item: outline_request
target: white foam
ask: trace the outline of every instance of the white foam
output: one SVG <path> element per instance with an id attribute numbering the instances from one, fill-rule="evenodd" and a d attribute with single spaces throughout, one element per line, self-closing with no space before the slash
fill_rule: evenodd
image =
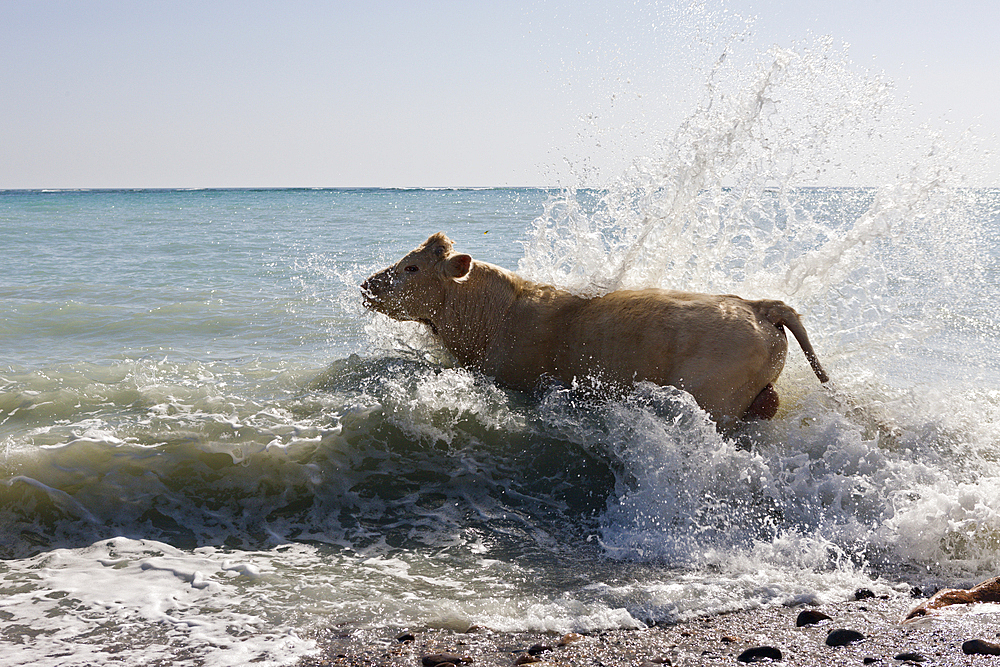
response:
<path id="1" fill-rule="evenodd" d="M 16 652 L 0 653 L 0 665 L 62 665 L 147 664 L 151 660 L 167 660 L 174 664 L 241 665 L 252 661 L 267 665 L 287 664 L 315 649 L 312 641 L 297 636 L 297 629 L 286 624 L 254 587 L 274 569 L 264 554 L 242 553 L 238 562 L 208 547 L 189 553 L 159 542 L 113 538 L 79 549 L 57 549 L 29 559 L 7 562 L 2 579 L 5 593 L 0 603 L 6 626 L 0 633 L 8 642 L 18 633 L 29 633 L 33 638 Z M 187 647 L 188 658 L 179 658 L 178 647 Z"/>

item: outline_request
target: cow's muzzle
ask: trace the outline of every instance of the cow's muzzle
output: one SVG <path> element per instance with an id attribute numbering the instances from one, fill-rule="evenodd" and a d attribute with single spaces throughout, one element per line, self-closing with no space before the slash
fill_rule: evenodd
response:
<path id="1" fill-rule="evenodd" d="M 368 278 L 361 286 L 361 290 L 365 306 L 370 309 L 378 310 L 378 305 L 382 303 L 384 295 L 391 289 L 392 283 L 391 277 L 387 271 L 383 271 Z"/>

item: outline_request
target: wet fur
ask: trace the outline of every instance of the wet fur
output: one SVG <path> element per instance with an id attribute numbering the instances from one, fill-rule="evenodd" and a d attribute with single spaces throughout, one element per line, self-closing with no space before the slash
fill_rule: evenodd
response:
<path id="1" fill-rule="evenodd" d="M 828 381 L 796 312 L 781 301 L 744 299 L 730 295 L 712 295 L 655 289 L 620 291 L 589 299 L 549 286 L 528 281 L 505 269 L 453 252 L 453 243 L 439 232 L 393 266 L 369 278 L 362 286 L 366 306 L 396 319 L 425 322 L 460 364 L 496 378 L 502 385 L 529 392 L 548 378 L 567 383 L 593 376 L 618 387 L 642 380 L 687 390 L 718 423 L 744 418 L 773 418 L 779 399 L 773 385 L 783 368 L 787 350 L 785 328 L 794 335 L 820 381 Z"/>

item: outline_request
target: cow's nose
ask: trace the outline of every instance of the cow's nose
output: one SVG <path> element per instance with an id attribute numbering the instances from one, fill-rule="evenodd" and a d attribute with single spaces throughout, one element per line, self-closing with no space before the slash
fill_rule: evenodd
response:
<path id="1" fill-rule="evenodd" d="M 369 295 L 376 295 L 380 292 L 388 288 L 390 282 L 386 272 L 383 271 L 367 279 L 361 286 L 362 292 Z"/>

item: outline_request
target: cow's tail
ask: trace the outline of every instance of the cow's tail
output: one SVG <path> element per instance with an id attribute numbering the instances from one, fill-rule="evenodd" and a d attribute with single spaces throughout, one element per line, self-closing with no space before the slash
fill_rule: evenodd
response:
<path id="1" fill-rule="evenodd" d="M 786 327 L 794 336 L 804 353 L 807 360 L 821 383 L 828 383 L 829 377 L 823 369 L 810 342 L 806 331 L 797 312 L 791 307 L 780 301 L 761 301 L 764 317 L 774 325 L 780 327 Z"/>

